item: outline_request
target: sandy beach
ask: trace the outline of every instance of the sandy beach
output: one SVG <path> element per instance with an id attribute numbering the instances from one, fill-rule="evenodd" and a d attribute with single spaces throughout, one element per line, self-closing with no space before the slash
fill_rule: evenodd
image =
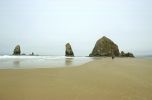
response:
<path id="1" fill-rule="evenodd" d="M 117 58 L 113 60 L 110 58 L 104 58 L 100 59 L 95 59 L 95 60 L 77 67 L 52 68 L 36 69 L 0 69 L 0 100 L 152 100 L 152 59 L 148 59 L 126 58 Z"/>

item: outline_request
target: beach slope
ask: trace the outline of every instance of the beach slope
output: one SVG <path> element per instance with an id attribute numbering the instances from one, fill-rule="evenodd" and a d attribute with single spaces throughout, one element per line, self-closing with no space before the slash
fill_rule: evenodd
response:
<path id="1" fill-rule="evenodd" d="M 0 69 L 0 100 L 152 100 L 152 60 L 139 59 L 133 58 L 117 58 L 113 60 L 110 58 L 104 58 L 102 59 L 96 59 L 93 61 L 83 65 L 76 67 L 53 68 L 35 69 Z"/>

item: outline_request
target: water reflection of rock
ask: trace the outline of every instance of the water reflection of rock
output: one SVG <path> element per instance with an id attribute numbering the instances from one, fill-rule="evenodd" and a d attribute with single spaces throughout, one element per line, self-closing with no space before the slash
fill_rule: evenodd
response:
<path id="1" fill-rule="evenodd" d="M 18 60 L 14 60 L 16 61 L 13 61 L 14 66 L 16 67 L 20 66 L 20 61 Z"/>
<path id="2" fill-rule="evenodd" d="M 66 58 L 65 61 L 65 65 L 68 66 L 73 64 L 73 58 Z"/>
<path id="3" fill-rule="evenodd" d="M 101 60 L 102 59 L 106 57 L 91 57 L 92 60 Z"/>

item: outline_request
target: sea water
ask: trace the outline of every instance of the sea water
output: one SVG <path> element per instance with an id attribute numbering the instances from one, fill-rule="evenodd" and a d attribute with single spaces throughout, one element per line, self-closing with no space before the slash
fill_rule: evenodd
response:
<path id="1" fill-rule="evenodd" d="M 71 67 L 78 66 L 82 64 L 84 64 L 93 60 L 89 57 L 73 57 L 57 56 L 13 56 L 3 55 L 5 56 L 0 56 L 0 69 L 22 69 L 39 68 L 48 68 L 65 67 Z"/>

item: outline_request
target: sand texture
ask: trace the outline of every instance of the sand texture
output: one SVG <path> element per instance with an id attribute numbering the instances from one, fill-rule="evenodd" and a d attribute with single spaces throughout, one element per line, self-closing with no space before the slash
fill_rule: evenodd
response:
<path id="1" fill-rule="evenodd" d="M 10 69 L 0 70 L 0 100 L 152 100 L 152 60 L 139 59 L 133 58 L 117 58 L 113 60 L 110 58 L 104 58 L 102 59 L 96 59 L 93 61 L 83 65 L 76 67 L 55 68 L 41 69 L 16 69 L 12 70 Z"/>

